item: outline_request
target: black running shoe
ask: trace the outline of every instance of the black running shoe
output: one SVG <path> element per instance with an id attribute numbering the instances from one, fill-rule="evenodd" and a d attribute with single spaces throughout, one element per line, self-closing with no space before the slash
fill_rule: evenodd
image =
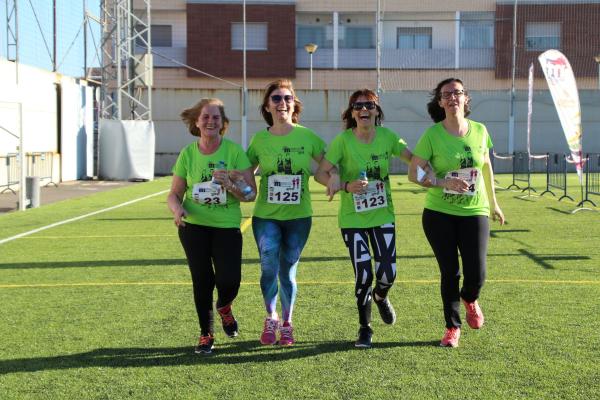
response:
<path id="1" fill-rule="evenodd" d="M 211 334 L 207 335 L 202 335 L 200 336 L 198 344 L 196 345 L 194 350 L 196 354 L 211 354 L 214 347 L 214 340 L 215 342 L 214 335 Z"/>
<path id="2" fill-rule="evenodd" d="M 391 325 L 395 323 L 396 319 L 396 314 L 394 309 L 391 303 L 387 297 L 382 300 L 377 301 L 373 295 L 373 299 L 378 309 L 383 322 L 386 324 Z"/>
<path id="3" fill-rule="evenodd" d="M 229 338 L 234 338 L 238 336 L 238 325 L 237 321 L 234 317 L 230 306 L 228 312 L 222 312 L 221 309 L 217 309 L 222 321 L 222 326 L 225 333 Z"/>
<path id="4" fill-rule="evenodd" d="M 368 326 L 361 326 L 359 329 L 358 333 L 358 337 L 355 343 L 355 347 L 360 348 L 371 348 L 372 344 L 372 337 L 373 333 L 372 329 Z"/>

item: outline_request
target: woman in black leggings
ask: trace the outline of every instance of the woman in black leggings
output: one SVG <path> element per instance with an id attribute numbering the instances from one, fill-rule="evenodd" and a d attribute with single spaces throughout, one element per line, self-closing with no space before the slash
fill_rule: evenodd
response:
<path id="1" fill-rule="evenodd" d="M 218 296 L 216 306 L 225 334 L 232 338 L 238 335 L 238 324 L 232 313 L 232 303 L 238 293 L 241 277 L 242 236 L 240 230 L 241 215 L 240 201 L 253 201 L 256 191 L 256 186 L 250 163 L 241 146 L 223 137 L 228 126 L 223 104 L 219 99 L 203 99 L 192 107 L 183 111 L 181 115 L 191 134 L 200 138 L 181 150 L 173 171 L 172 185 L 167 201 L 177 227 L 180 240 L 185 252 L 192 278 L 194 299 L 200 327 L 200 337 L 195 349 L 196 353 L 210 354 L 214 345 L 214 333 L 213 292 L 216 286 Z"/>
<path id="2" fill-rule="evenodd" d="M 432 97 L 428 105 L 428 111 L 435 124 L 426 130 L 415 147 L 409 171 L 409 180 L 428 188 L 422 220 L 424 231 L 436 257 L 441 274 L 441 293 L 443 302 L 446 331 L 439 345 L 447 347 L 457 347 L 461 332 L 460 303 L 461 298 L 466 310 L 467 324 L 474 329 L 479 329 L 484 324 L 484 317 L 477 300 L 485 280 L 487 247 L 489 234 L 488 215 L 503 224 L 504 216 L 495 198 L 493 173 L 489 153 L 492 143 L 486 128 L 483 124 L 468 119 L 470 98 L 459 78 L 450 78 L 440 82 L 432 93 Z M 461 289 L 458 251 L 461 257 L 464 279 Z M 430 167 L 432 172 L 424 173 Z"/>

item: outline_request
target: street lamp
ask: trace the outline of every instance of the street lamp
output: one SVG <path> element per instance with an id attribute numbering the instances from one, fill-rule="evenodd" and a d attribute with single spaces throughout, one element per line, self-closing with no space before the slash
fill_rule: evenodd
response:
<path id="1" fill-rule="evenodd" d="M 309 53 L 310 57 L 310 88 L 312 91 L 313 87 L 313 53 L 317 51 L 318 45 L 313 43 L 309 43 L 304 45 L 305 50 Z"/>
<path id="2" fill-rule="evenodd" d="M 600 88 L 600 53 L 598 56 L 597 54 L 594 58 L 598 65 L 598 70 L 599 90 Z"/>

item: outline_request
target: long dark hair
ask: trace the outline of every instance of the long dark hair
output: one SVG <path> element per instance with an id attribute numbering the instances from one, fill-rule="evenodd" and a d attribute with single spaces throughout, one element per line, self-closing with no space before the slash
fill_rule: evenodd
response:
<path id="1" fill-rule="evenodd" d="M 464 116 L 467 117 L 470 113 L 470 98 L 466 90 L 463 83 L 460 79 L 456 78 L 448 78 L 440 82 L 439 82 L 434 90 L 430 92 L 431 100 L 427 104 L 427 109 L 430 116 L 435 123 L 442 121 L 446 118 L 445 111 L 439 104 L 439 102 L 441 99 L 441 88 L 447 84 L 455 82 L 460 83 L 463 87 L 465 99 L 464 108 Z"/>
<path id="2" fill-rule="evenodd" d="M 369 89 L 364 88 L 356 91 L 351 95 L 349 99 L 348 106 L 342 114 L 342 120 L 344 121 L 345 129 L 349 129 L 353 128 L 357 126 L 356 120 L 352 116 L 353 107 L 353 103 L 361 96 L 366 97 L 369 101 L 373 101 L 375 103 L 378 114 L 375 119 L 375 125 L 380 127 L 381 122 L 384 118 L 384 114 L 382 109 L 379 104 L 379 98 L 376 93 Z"/>
<path id="3" fill-rule="evenodd" d="M 302 111 L 303 107 L 302 103 L 296 95 L 291 81 L 287 79 L 279 79 L 270 83 L 265 90 L 262 103 L 260 107 L 260 111 L 263 118 L 269 126 L 273 126 L 273 118 L 271 114 L 267 109 L 269 101 L 270 96 L 272 92 L 278 89 L 288 89 L 291 93 L 294 98 L 294 110 L 292 114 L 292 123 L 299 123 L 299 116 Z"/>

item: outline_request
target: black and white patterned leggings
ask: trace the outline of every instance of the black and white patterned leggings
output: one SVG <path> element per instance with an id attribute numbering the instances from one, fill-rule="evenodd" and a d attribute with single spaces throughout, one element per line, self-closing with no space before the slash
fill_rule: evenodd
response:
<path id="1" fill-rule="evenodd" d="M 396 277 L 395 225 L 392 223 L 370 228 L 342 228 L 341 231 L 343 239 L 349 251 L 350 258 L 354 268 L 355 278 L 355 293 L 359 315 L 359 323 L 363 326 L 369 325 L 371 318 L 371 311 L 373 272 L 371 258 L 375 259 L 375 274 L 376 282 L 374 290 L 379 297 L 386 297 Z M 370 248 L 372 249 L 373 256 L 372 258 Z"/>

